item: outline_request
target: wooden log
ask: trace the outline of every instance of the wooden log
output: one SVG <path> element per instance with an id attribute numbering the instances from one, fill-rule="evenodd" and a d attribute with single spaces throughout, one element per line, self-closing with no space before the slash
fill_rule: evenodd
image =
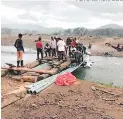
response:
<path id="1" fill-rule="evenodd" d="M 23 76 L 21 75 L 17 76 L 13 76 L 10 78 L 15 79 L 22 82 L 32 82 L 33 83 L 37 81 L 37 76 L 30 76 L 26 75 L 28 76 L 25 75 Z"/>
<path id="2" fill-rule="evenodd" d="M 37 80 L 37 76 L 22 76 L 21 82 L 30 82 L 35 83 Z"/>
<path id="3" fill-rule="evenodd" d="M 44 58 L 42 59 L 44 60 L 39 59 L 41 60 L 34 61 L 26 64 L 24 67 L 31 68 L 33 68 L 37 66 L 47 60 L 50 61 L 54 60 L 52 59 L 57 59 L 57 57 L 46 57 Z M 1 77 L 2 77 L 8 74 L 8 69 L 7 69 L 3 71 L 2 69 L 1 73 Z M 26 71 L 22 71 L 21 74 L 26 73 Z"/>
<path id="4" fill-rule="evenodd" d="M 69 60 L 65 62 L 60 65 L 60 70 L 62 70 L 68 67 L 71 63 L 71 61 Z"/>
<path id="5" fill-rule="evenodd" d="M 15 79 L 22 82 L 33 82 L 33 83 L 37 81 L 37 78 L 41 75 L 39 73 L 31 72 L 27 72 L 23 74 L 18 76 L 11 76 L 12 79 Z M 54 67 L 50 66 L 47 66 L 47 67 L 42 70 L 50 70 Z M 44 75 L 45 75 L 45 74 L 44 73 Z M 46 75 L 47 75 L 47 74 L 46 73 Z"/>
<path id="6" fill-rule="evenodd" d="M 51 61 L 55 59 L 59 59 L 56 57 L 44 57 L 43 60 L 46 60 Z"/>
<path id="7" fill-rule="evenodd" d="M 1 77 L 2 77 L 8 74 L 8 70 L 7 69 L 5 70 L 1 70 Z"/>
<path id="8" fill-rule="evenodd" d="M 47 70 L 40 70 L 32 69 L 21 67 L 17 68 L 17 67 L 8 68 L 6 67 L 2 67 L 2 69 L 6 69 L 16 71 L 23 71 L 30 72 L 34 72 L 42 74 L 46 74 L 51 73 Z"/>
<path id="9" fill-rule="evenodd" d="M 67 61 L 66 61 L 62 63 L 61 64 L 61 65 L 57 67 L 52 69 L 48 72 L 47 73 L 51 75 L 53 75 L 57 73 L 59 73 L 57 72 L 66 68 L 70 65 L 71 61 L 69 60 Z"/>
<path id="10" fill-rule="evenodd" d="M 42 62 L 39 61 L 34 61 L 30 63 L 28 63 L 23 67 L 33 68 L 37 66 Z M 7 69 L 2 70 L 4 69 L 2 69 L 1 73 L 1 77 L 2 77 L 8 74 L 9 70 Z M 26 72 L 24 71 L 20 73 L 22 73 L 22 74 Z"/>
<path id="11" fill-rule="evenodd" d="M 55 71 L 56 73 L 55 69 L 54 69 L 50 71 L 45 69 L 41 70 L 31 69 L 23 67 L 17 67 L 19 68 L 15 67 L 10 68 L 6 67 L 2 67 L 2 69 L 6 69 L 11 70 L 20 71 L 33 72 L 39 73 L 42 74 L 54 74 Z M 60 66 L 62 68 L 63 66 L 63 68 L 70 64 L 70 61 L 68 61 L 64 63 Z M 58 69 L 57 67 L 56 69 Z M 66 66 L 66 64 L 67 64 L 67 65 Z"/>
<path id="12" fill-rule="evenodd" d="M 30 75 L 33 76 L 31 75 L 35 76 L 33 75 L 39 76 L 40 74 L 39 73 L 31 72 L 27 72 L 21 75 Z M 52 69 L 52 66 L 48 66 L 45 68 L 42 69 L 44 70 L 48 70 Z M 38 70 L 38 69 L 37 68 L 37 70 Z"/>
<path id="13" fill-rule="evenodd" d="M 53 68 L 50 66 L 44 69 L 45 70 L 47 71 L 45 72 L 46 74 L 42 74 L 42 75 L 37 76 L 37 78 L 33 76 L 26 76 L 24 77 L 24 75 L 19 77 L 19 76 L 18 77 L 17 76 L 15 78 L 22 81 L 27 81 L 27 82 L 35 82 L 41 80 L 50 76 L 50 75 L 56 74 L 58 71 L 61 70 L 67 67 L 68 66 L 70 65 L 70 61 L 66 61 L 66 62 L 62 63 L 62 61 L 59 62 L 55 62 L 55 64 L 60 65 L 59 67 L 56 68 Z M 40 69 L 39 71 L 41 71 Z M 61 65 L 60 64 L 61 64 Z M 43 71 L 43 70 L 42 70 Z M 14 78 L 14 77 L 13 77 Z"/>
<path id="14" fill-rule="evenodd" d="M 37 80 L 40 75 L 38 72 L 35 76 L 34 73 L 36 72 L 27 72 L 29 73 L 25 73 L 21 75 L 17 76 L 13 76 L 10 78 L 15 79 L 22 82 L 33 82 L 33 83 L 37 81 Z M 43 70 L 49 70 L 53 67 L 49 66 L 48 67 Z M 33 73 L 33 74 L 32 75 L 32 73 Z"/>
<path id="15" fill-rule="evenodd" d="M 11 92 L 8 94 L 3 96 L 2 98 L 1 105 L 1 109 L 2 109 L 7 106 L 17 101 L 18 100 L 19 100 L 25 97 L 27 93 L 25 92 L 27 91 L 26 88 L 22 87 L 20 87 L 20 88 L 16 90 Z"/>
<path id="16" fill-rule="evenodd" d="M 29 76 L 25 76 L 25 74 L 24 74 L 22 79 L 20 78 L 20 80 L 21 82 L 33 82 L 33 83 L 40 80 L 39 79 L 42 80 L 44 78 L 47 77 L 48 74 L 42 74 L 42 75 L 39 74 L 39 75 L 38 75 L 34 77 L 34 76 L 30 76 L 30 77 Z M 53 68 L 50 66 L 46 68 L 45 68 L 45 70 L 49 70 Z M 25 76 L 25 77 L 24 76 Z M 39 78 L 40 77 L 40 78 Z"/>
<path id="17" fill-rule="evenodd" d="M 31 68 L 33 68 L 37 66 L 41 63 L 43 62 L 40 61 L 33 61 L 35 62 L 31 62 L 25 65 L 24 67 Z"/>
<path id="18" fill-rule="evenodd" d="M 37 81 L 43 80 L 44 78 L 46 78 L 50 76 L 50 74 L 42 74 L 38 76 L 38 78 Z M 57 67 L 59 65 L 64 62 L 63 61 L 58 61 L 57 63 L 56 61 L 51 62 L 51 65 L 53 65 L 53 67 Z M 56 68 L 52 68 L 48 70 L 52 71 L 53 69 L 56 69 Z M 56 70 L 56 74 L 58 70 Z M 57 69 L 58 69 L 58 68 Z"/>

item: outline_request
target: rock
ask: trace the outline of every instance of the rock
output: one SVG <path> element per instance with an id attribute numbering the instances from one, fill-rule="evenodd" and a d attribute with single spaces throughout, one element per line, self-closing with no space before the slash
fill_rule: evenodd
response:
<path id="1" fill-rule="evenodd" d="M 30 106 L 37 108 L 39 107 L 35 104 L 33 104 Z"/>
<path id="2" fill-rule="evenodd" d="M 91 88 L 94 92 L 96 89 L 96 87 L 92 86 Z"/>
<path id="3" fill-rule="evenodd" d="M 109 116 L 105 116 L 105 117 L 102 118 L 105 119 L 115 119 Z"/>
<path id="4" fill-rule="evenodd" d="M 50 117 L 50 119 L 54 119 L 58 116 L 56 115 L 54 115 Z"/>

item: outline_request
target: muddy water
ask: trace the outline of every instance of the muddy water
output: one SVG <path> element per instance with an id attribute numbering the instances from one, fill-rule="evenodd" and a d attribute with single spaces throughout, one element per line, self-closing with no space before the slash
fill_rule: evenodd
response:
<path id="1" fill-rule="evenodd" d="M 93 56 L 92 55 L 91 60 L 94 61 L 93 65 L 90 69 L 80 68 L 76 70 L 73 74 L 78 78 L 84 80 L 89 80 L 102 83 L 109 84 L 113 84 L 115 86 L 119 86 L 123 87 L 123 58 L 109 57 L 105 57 Z M 16 65 L 16 60 L 17 58 L 15 52 L 16 54 L 16 49 L 14 47 L 8 46 L 2 47 L 1 50 L 3 52 L 7 52 L 5 53 L 1 53 L 1 65 L 4 66 L 5 66 L 5 63 L 11 63 Z M 36 59 L 36 51 L 32 49 L 27 49 L 29 48 L 25 49 L 26 52 L 30 52 L 26 54 L 25 52 L 24 56 L 24 61 L 25 63 L 33 61 Z M 46 65 L 47 67 L 47 64 L 43 64 Z"/>
<path id="2" fill-rule="evenodd" d="M 16 50 L 14 46 L 1 46 L 1 66 L 5 66 L 5 63 L 11 63 L 15 65 L 16 65 L 17 58 L 16 54 Z M 24 63 L 26 63 L 30 62 L 35 61 L 37 57 L 36 54 L 36 50 L 27 48 L 24 49 L 25 51 L 23 58 L 24 58 Z"/>
<path id="3" fill-rule="evenodd" d="M 11 63 L 15 65 L 16 65 L 17 57 L 15 54 L 11 54 L 1 53 L 1 66 L 6 66 L 5 63 Z M 27 63 L 32 62 L 30 61 L 35 61 L 36 59 L 36 54 L 24 54 L 23 58 L 24 56 L 24 64 Z"/>
<path id="4" fill-rule="evenodd" d="M 89 80 L 102 83 L 108 84 L 112 84 L 114 86 L 118 86 L 123 87 L 123 58 L 109 57 L 105 57 L 93 56 L 91 57 L 92 61 L 94 61 L 93 65 L 90 69 L 80 68 L 76 70 L 73 74 L 75 74 L 76 77 L 83 80 Z"/>

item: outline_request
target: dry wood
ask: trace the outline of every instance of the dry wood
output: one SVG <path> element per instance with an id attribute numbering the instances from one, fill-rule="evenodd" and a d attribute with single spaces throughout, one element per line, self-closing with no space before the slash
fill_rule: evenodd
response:
<path id="1" fill-rule="evenodd" d="M 119 96 L 123 94 L 123 93 L 118 94 L 107 91 L 103 89 L 101 89 L 93 86 L 90 88 L 94 91 L 98 90 L 103 92 L 106 93 L 111 94 L 109 95 Z"/>
<path id="2" fill-rule="evenodd" d="M 12 79 L 15 79 L 22 82 L 33 82 L 33 83 L 37 81 L 37 80 L 40 75 L 39 73 L 32 72 L 28 72 L 21 75 L 17 76 L 11 76 Z M 44 70 L 48 70 L 52 69 L 52 66 L 49 66 L 43 69 Z M 46 75 L 47 75 L 47 74 L 46 73 Z"/>
<path id="3" fill-rule="evenodd" d="M 7 95 L 4 95 L 2 98 L 1 104 L 1 108 L 3 108 L 21 99 L 26 96 L 26 89 L 21 87 L 20 89 L 19 87 L 19 89 L 12 92 Z"/>
<path id="4" fill-rule="evenodd" d="M 51 61 L 55 59 L 57 59 L 57 57 L 44 57 L 43 60 L 46 60 Z"/>
<path id="5" fill-rule="evenodd" d="M 38 81 L 48 77 L 51 75 L 49 74 L 40 74 L 42 75 L 38 76 L 38 80 L 37 78 Z M 57 61 L 53 62 L 55 61 L 51 62 L 51 64 L 54 66 L 52 67 L 56 67 L 62 63 L 63 63 L 63 61 L 55 62 Z M 59 68 L 51 68 L 50 71 L 55 74 L 56 72 L 57 74 L 58 69 Z"/>
<path id="6" fill-rule="evenodd" d="M 1 109 L 2 109 L 7 106 L 11 104 L 20 99 L 21 98 L 14 96 L 16 95 L 13 95 L 8 98 L 10 99 L 3 99 L 3 101 L 1 103 Z"/>
<path id="7" fill-rule="evenodd" d="M 25 65 L 24 67 L 31 68 L 33 68 L 39 65 L 41 62 L 37 61 L 33 61 L 35 62 L 31 62 Z"/>
<path id="8" fill-rule="evenodd" d="M 23 67 L 33 68 L 39 65 L 41 62 L 37 61 L 34 61 L 30 63 L 28 63 Z M 10 70 L 6 69 L 0 69 L 2 70 L 1 73 L 1 77 L 5 76 L 8 72 Z M 25 73 L 27 71 L 24 71 L 20 73 Z"/>
<path id="9" fill-rule="evenodd" d="M 105 98 L 101 98 L 106 101 L 115 101 L 116 99 Z"/>
<path id="10" fill-rule="evenodd" d="M 42 73 L 42 74 L 45 73 L 43 74 L 51 73 L 47 70 L 41 70 L 31 69 L 23 67 L 18 67 L 20 68 L 14 67 L 10 68 L 4 67 L 2 67 L 2 69 L 6 69 L 10 70 L 21 71 L 31 72 Z"/>
<path id="11" fill-rule="evenodd" d="M 52 75 L 56 74 L 59 70 L 63 70 L 63 69 L 68 67 L 70 64 L 71 63 L 69 59 L 68 61 L 61 63 L 62 64 L 58 67 L 51 69 L 48 74 Z"/>
<path id="12" fill-rule="evenodd" d="M 6 67 L 2 67 L 2 69 L 6 69 L 11 70 L 20 71 L 33 72 L 39 73 L 42 74 L 51 74 L 51 75 L 57 72 L 58 70 L 58 68 L 55 68 L 49 71 L 50 70 L 44 70 L 46 69 L 42 70 L 30 69 L 29 68 L 21 67 L 17 68 L 17 67 L 8 68 Z M 70 61 L 67 61 L 63 63 L 60 65 L 60 68 L 61 70 L 65 68 L 70 65 Z"/>

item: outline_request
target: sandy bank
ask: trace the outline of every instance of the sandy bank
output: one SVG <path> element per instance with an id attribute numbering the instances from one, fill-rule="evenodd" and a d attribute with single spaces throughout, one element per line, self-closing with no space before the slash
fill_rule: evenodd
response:
<path id="1" fill-rule="evenodd" d="M 83 118 L 92 119 L 122 119 L 123 117 L 123 89 L 114 88 L 108 87 L 94 83 L 86 81 L 80 81 L 75 84 L 71 86 L 56 86 L 55 84 L 51 86 L 36 96 L 32 96 L 24 99 L 24 98 L 7 107 L 3 109 L 2 110 L 2 118 L 7 119 L 14 119 L 12 118 L 19 119 L 68 119 L 85 119 Z M 94 86 L 102 90 L 106 90 L 108 93 L 103 92 L 98 90 L 94 91 L 90 87 Z M 114 95 L 110 94 L 111 93 L 115 94 Z"/>

